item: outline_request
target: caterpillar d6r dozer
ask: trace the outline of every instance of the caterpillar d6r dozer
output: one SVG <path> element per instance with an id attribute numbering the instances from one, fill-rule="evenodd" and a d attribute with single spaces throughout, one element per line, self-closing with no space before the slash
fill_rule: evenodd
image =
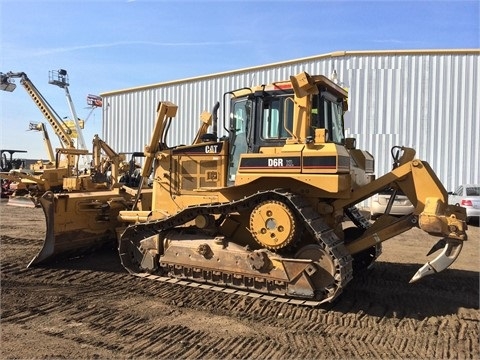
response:
<path id="1" fill-rule="evenodd" d="M 216 290 L 299 304 L 314 305 L 334 300 L 357 272 L 370 266 L 380 254 L 382 242 L 416 226 L 441 239 L 431 250 L 444 249 L 437 257 L 418 270 L 412 281 L 446 269 L 458 256 L 466 237 L 465 211 L 461 207 L 448 205 L 446 191 L 435 174 L 427 163 L 414 158 L 415 150 L 408 148 L 396 148 L 394 169 L 376 180 L 374 174 L 374 159 L 370 153 L 356 148 L 355 139 L 345 138 L 343 116 L 347 108 L 347 92 L 324 76 L 312 76 L 302 72 L 286 81 L 229 92 L 223 98 L 223 127 L 228 135 L 218 138 L 216 110 L 202 117 L 203 122 L 192 144 L 170 147 L 166 144 L 167 133 L 178 108 L 173 103 L 159 102 L 157 120 L 150 143 L 146 146 L 142 179 L 148 178 L 153 165 L 153 192 L 139 209 L 138 202 L 142 197 L 143 185 L 129 203 L 129 208 L 120 209 L 127 201 L 116 201 L 118 216 L 104 220 L 102 227 L 116 228 L 119 253 L 123 266 L 132 274 L 159 280 L 172 281 L 191 286 L 201 283 Z M 362 216 L 355 205 L 386 188 L 403 192 L 416 207 L 412 214 L 398 218 L 385 214 L 372 224 Z M 65 206 L 57 204 L 61 200 L 51 196 L 42 200 L 48 224 L 46 244 L 54 247 L 57 237 L 63 238 L 66 220 L 80 215 L 68 213 Z M 211 124 L 213 133 L 206 133 Z"/>

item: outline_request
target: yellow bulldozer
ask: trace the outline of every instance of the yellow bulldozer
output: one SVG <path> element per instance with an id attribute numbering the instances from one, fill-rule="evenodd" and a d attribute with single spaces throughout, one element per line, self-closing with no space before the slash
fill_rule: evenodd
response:
<path id="1" fill-rule="evenodd" d="M 121 263 L 131 274 L 188 285 L 197 283 L 208 284 L 215 290 L 241 294 L 257 294 L 267 299 L 315 306 L 335 299 L 357 273 L 371 266 L 381 251 L 381 243 L 413 227 L 418 227 L 440 239 L 431 250 L 443 250 L 437 257 L 420 268 L 411 281 L 442 271 L 454 262 L 467 238 L 464 207 L 448 205 L 446 191 L 428 163 L 416 159 L 414 149 L 396 146 L 392 171 L 376 179 L 374 173 L 374 158 L 370 153 L 356 148 L 355 138 L 345 138 L 344 114 L 348 107 L 346 90 L 322 75 L 311 76 L 303 72 L 285 81 L 228 92 L 223 99 L 223 121 L 217 119 L 218 103 L 212 113 L 205 113 L 196 137 L 191 145 L 170 146 L 166 140 L 178 108 L 168 101 L 160 102 L 157 109 L 157 118 L 150 142 L 145 148 L 141 184 L 135 192 L 120 186 L 104 192 L 55 194 L 47 191 L 40 200 L 47 220 L 47 233 L 43 249 L 29 265 L 50 261 L 60 255 L 76 254 L 106 241 L 117 241 Z M 401 217 L 389 216 L 389 207 L 374 223 L 364 218 L 356 205 L 384 189 L 393 189 L 392 204 L 397 191 L 407 196 L 415 207 L 414 213 Z M 141 185 L 150 175 L 153 167 L 153 185 L 151 189 Z M 226 135 L 219 137 L 218 125 L 223 125 Z"/>

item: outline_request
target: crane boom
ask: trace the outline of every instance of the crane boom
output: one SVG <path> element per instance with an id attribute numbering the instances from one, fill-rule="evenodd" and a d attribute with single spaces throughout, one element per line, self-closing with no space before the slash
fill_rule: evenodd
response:
<path id="1" fill-rule="evenodd" d="M 5 74 L 1 74 L 2 78 L 2 82 L 12 78 L 21 78 L 20 82 L 29 95 L 52 127 L 55 133 L 59 138 L 63 147 L 70 148 L 75 148 L 74 142 L 71 136 L 70 137 L 71 132 L 60 117 L 28 77 L 26 73 L 22 72 L 9 72 Z"/>
<path id="2" fill-rule="evenodd" d="M 53 150 L 48 133 L 46 127 L 44 123 L 36 123 L 30 122 L 29 126 L 29 130 L 33 130 L 42 132 L 44 144 L 47 152 L 48 154 L 48 158 L 51 163 L 55 163 L 55 156 Z"/>

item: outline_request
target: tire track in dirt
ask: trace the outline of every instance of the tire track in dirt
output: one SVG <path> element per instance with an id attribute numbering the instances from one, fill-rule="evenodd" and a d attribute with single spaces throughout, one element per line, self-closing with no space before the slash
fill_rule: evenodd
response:
<path id="1" fill-rule="evenodd" d="M 474 336 L 468 323 L 458 326 L 451 323 L 457 320 L 428 321 L 420 322 L 414 319 L 404 318 L 390 323 L 386 317 L 387 310 L 375 304 L 365 307 L 363 301 L 350 303 L 349 310 L 361 307 L 366 310 L 342 314 L 335 310 L 313 309 L 284 304 L 270 304 L 263 300 L 246 298 L 200 289 L 190 289 L 170 284 L 151 284 L 146 280 L 138 280 L 121 273 L 100 273 L 92 271 L 45 269 L 26 270 L 12 264 L 2 264 L 2 276 L 14 277 L 3 284 L 8 287 L 19 287 L 18 278 L 32 276 L 39 287 L 49 285 L 58 287 L 57 297 L 68 299 L 69 292 L 59 289 L 67 283 L 76 288 L 87 287 L 79 295 L 94 297 L 102 289 L 112 289 L 106 301 L 127 295 L 151 299 L 156 298 L 190 308 L 223 315 L 228 313 L 248 323 L 264 326 L 260 337 L 242 336 L 229 339 L 226 343 L 224 337 L 216 337 L 204 331 L 195 331 L 183 326 L 166 326 L 148 325 L 148 319 L 137 314 L 122 315 L 118 308 L 80 307 L 68 308 L 50 304 L 37 307 L 33 310 L 19 308 L 16 314 L 2 316 L 3 321 L 24 323 L 31 318 L 55 312 L 72 321 L 85 324 L 89 330 L 98 334 L 102 341 L 98 342 L 80 336 L 45 330 L 45 334 L 66 338 L 79 342 L 141 357 L 211 357 L 212 353 L 221 358 L 234 358 L 236 353 L 264 356 L 272 351 L 270 342 L 276 342 L 275 352 L 290 356 L 314 357 L 320 353 L 324 354 L 325 347 L 331 348 L 333 357 L 361 357 L 368 353 L 372 358 L 394 357 L 407 353 L 420 357 L 430 355 L 443 357 L 449 351 L 430 339 L 432 335 L 442 336 L 440 344 L 455 345 L 453 339 L 459 336 L 453 329 L 461 329 L 462 338 L 474 344 Z M 395 345 L 398 335 L 411 336 L 413 332 L 418 335 Z M 130 347 L 119 344 L 112 346 L 119 337 Z M 380 315 L 376 317 L 366 315 L 365 311 Z M 419 352 L 415 349 L 426 349 Z"/>
<path id="2" fill-rule="evenodd" d="M 121 357 L 156 358 L 306 358 L 477 358 L 480 352 L 478 340 L 480 319 L 478 308 L 478 273 L 464 271 L 448 270 L 436 278 L 429 278 L 418 284 L 407 284 L 417 265 L 378 262 L 374 272 L 353 281 L 336 303 L 319 308 L 309 308 L 195 288 L 135 278 L 126 273 L 121 266 L 115 250 L 91 255 L 45 266 L 26 269 L 26 265 L 42 244 L 32 232 L 23 238 L 14 238 L 7 233 L 1 235 L 2 324 L 30 328 L 49 337 L 68 340 L 83 347 L 109 351 Z"/>
<path id="3" fill-rule="evenodd" d="M 114 339 L 121 335 L 127 343 L 135 343 L 135 339 L 150 333 L 157 334 L 157 338 L 168 339 L 173 343 L 186 343 L 201 344 L 202 339 L 209 338 L 209 334 L 202 332 L 185 333 L 182 329 L 175 331 L 170 327 L 162 328 L 145 326 L 145 319 L 141 317 L 122 316 L 110 308 L 101 309 L 97 307 L 86 312 L 84 308 L 77 309 L 59 308 L 49 305 L 44 307 L 37 307 L 35 311 L 21 312 L 19 316 L 5 316 L 4 321 L 19 321 L 24 322 L 31 317 L 48 314 L 49 311 L 56 311 L 64 317 L 76 322 L 88 323 L 88 328 L 93 329 L 105 340 Z M 249 302 L 237 296 L 237 303 L 228 300 L 229 307 L 239 308 L 239 303 L 245 303 L 245 311 L 251 313 L 250 320 L 260 323 L 264 322 L 272 326 L 278 325 L 278 321 L 271 321 L 274 316 L 290 310 L 292 319 L 307 311 L 302 308 L 292 308 L 286 305 L 267 307 L 265 301 L 255 300 Z M 108 274 L 107 279 L 92 272 L 79 277 L 79 271 L 60 270 L 56 272 L 56 276 L 52 276 L 49 272 L 43 273 L 43 278 L 36 270 L 35 279 L 51 285 L 74 281 L 87 285 L 95 280 L 95 285 L 90 287 L 109 287 L 118 283 L 120 274 L 113 276 Z M 304 336 L 307 332 L 303 331 L 298 333 L 291 331 L 286 339 L 276 338 L 278 350 L 288 354 L 289 349 L 294 348 L 297 353 L 303 349 L 314 350 L 315 339 Z M 224 348 L 215 348 L 216 354 L 227 357 L 241 351 L 249 351 L 262 354 L 262 349 L 252 337 L 238 337 L 229 342 L 228 346 Z M 182 355 L 182 349 L 172 348 L 169 353 L 164 350 L 160 351 L 146 347 L 152 342 L 151 336 L 144 342 L 137 343 L 129 352 L 141 356 L 161 356 Z M 202 296 L 195 297 L 196 301 L 192 301 L 193 307 L 217 306 L 222 305 L 215 302 L 218 294 L 202 290 Z M 122 286 L 117 286 L 110 296 L 115 297 L 120 293 L 124 293 L 131 284 L 126 284 Z M 184 303 L 188 303 L 189 299 L 183 296 L 185 289 L 181 287 L 178 294 L 173 293 L 173 298 L 182 297 Z M 208 351 L 201 346 L 194 353 L 199 356 L 208 355 Z M 127 328 L 132 330 L 116 334 L 114 330 Z M 48 330 L 46 334 L 65 337 L 64 332 L 59 335 Z M 168 288 L 168 295 L 172 298 L 172 285 Z M 144 288 L 145 295 L 155 289 Z M 25 275 L 25 271 L 19 270 L 15 274 Z M 299 328 L 301 324 L 299 320 L 294 326 Z M 310 345 L 305 347 L 305 340 Z M 73 336 L 72 340 L 80 340 Z M 99 344 L 91 343 L 91 345 L 98 346 Z M 227 298 L 220 301 L 226 302 Z M 285 319 L 280 322 L 285 323 Z"/>

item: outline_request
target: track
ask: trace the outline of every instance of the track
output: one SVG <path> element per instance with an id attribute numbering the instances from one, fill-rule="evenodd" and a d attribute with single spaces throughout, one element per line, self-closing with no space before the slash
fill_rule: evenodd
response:
<path id="1" fill-rule="evenodd" d="M 114 249 L 105 249 L 98 253 L 45 267 L 26 269 L 26 264 L 40 247 L 39 234 L 28 227 L 41 224 L 41 210 L 31 208 L 32 221 L 24 222 L 23 228 L 13 220 L 9 224 L 1 223 L 1 287 L 2 358 L 39 358 L 44 357 L 67 358 L 247 358 L 453 358 L 477 359 L 480 352 L 478 340 L 480 319 L 478 296 L 478 270 L 447 270 L 438 277 L 412 285 L 407 282 L 419 264 L 404 264 L 380 261 L 369 275 L 352 281 L 339 299 L 327 307 L 314 308 L 271 302 L 260 299 L 132 277 L 124 271 Z M 20 237 L 16 235 L 20 230 L 26 235 Z"/>
<path id="2" fill-rule="evenodd" d="M 257 193 L 243 199 L 223 204 L 212 204 L 189 207 L 166 219 L 133 225 L 127 228 L 121 237 L 120 254 L 123 264 L 129 272 L 142 278 L 180 284 L 185 286 L 196 287 L 268 300 L 283 303 L 288 303 L 297 305 L 316 306 L 324 302 L 330 302 L 338 295 L 353 277 L 352 258 L 341 241 L 315 211 L 300 196 L 280 190 L 272 190 Z M 140 271 L 140 265 L 135 258 L 135 253 L 141 240 L 184 224 L 194 219 L 199 215 L 225 215 L 237 212 L 251 211 L 254 206 L 266 200 L 278 200 L 289 205 L 296 212 L 296 216 L 311 235 L 334 263 L 335 267 L 334 281 L 326 288 L 321 289 L 322 297 L 316 299 L 288 298 L 275 295 L 279 294 L 284 295 L 287 289 L 283 287 L 280 291 L 276 288 L 272 291 L 266 286 L 257 291 L 263 294 L 251 291 L 253 283 L 265 276 L 262 283 L 267 284 L 270 279 L 260 271 L 251 276 L 245 274 L 240 271 L 237 275 L 242 279 L 242 284 L 235 287 L 240 290 L 235 290 L 230 287 L 219 286 L 209 278 L 203 279 L 203 281 L 214 285 L 200 284 L 191 281 L 154 275 Z M 183 266 L 186 273 L 195 273 L 195 268 L 203 266 L 198 262 L 191 262 Z M 234 273 L 225 273 L 220 276 L 219 284 L 224 285 L 225 278 L 231 279 Z M 170 264 L 170 273 L 175 273 L 175 264 Z M 185 275 L 180 279 L 187 279 Z M 161 260 L 165 263 L 169 261 Z"/>

